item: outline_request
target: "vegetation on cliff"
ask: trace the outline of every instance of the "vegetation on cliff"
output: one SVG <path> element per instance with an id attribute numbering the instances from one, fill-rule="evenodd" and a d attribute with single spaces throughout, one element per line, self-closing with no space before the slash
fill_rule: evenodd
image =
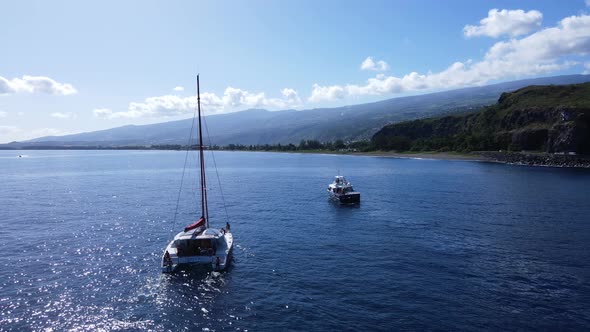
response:
<path id="1" fill-rule="evenodd" d="M 556 86 L 529 86 L 510 93 L 503 93 L 495 105 L 484 108 L 477 112 L 460 114 L 402 122 L 386 126 L 376 133 L 372 138 L 374 148 L 382 150 L 413 151 L 482 151 L 501 150 L 516 151 L 571 152 L 586 154 L 590 153 L 590 83 Z"/>

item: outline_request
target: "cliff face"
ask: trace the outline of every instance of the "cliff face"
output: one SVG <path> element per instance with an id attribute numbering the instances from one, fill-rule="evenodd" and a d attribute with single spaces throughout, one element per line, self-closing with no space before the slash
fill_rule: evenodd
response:
<path id="1" fill-rule="evenodd" d="M 498 135 L 510 135 L 509 147 L 514 150 L 536 150 L 548 152 L 566 152 L 589 153 L 590 137 L 589 133 L 590 108 L 573 108 L 563 105 L 542 107 L 517 109 L 511 111 L 501 119 Z"/>
<path id="2" fill-rule="evenodd" d="M 530 150 L 550 152 L 574 152 L 584 154 L 590 153 L 590 83 L 560 86 L 531 86 L 501 95 L 497 104 L 483 109 L 475 113 L 418 120 L 399 123 L 384 127 L 373 136 L 373 142 L 379 149 L 414 150 L 454 150 L 459 151 L 480 150 Z"/>

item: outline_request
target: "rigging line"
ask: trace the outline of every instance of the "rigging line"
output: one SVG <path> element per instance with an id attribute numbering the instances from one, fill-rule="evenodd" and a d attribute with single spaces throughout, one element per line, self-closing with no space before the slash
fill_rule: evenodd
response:
<path id="1" fill-rule="evenodd" d="M 221 184 L 219 174 L 216 163 L 216 161 L 213 150 L 210 150 L 210 154 L 211 154 L 215 169 L 219 188 L 222 200 L 222 204 L 225 211 L 226 217 L 226 222 L 229 223 L 229 216 Z M 203 118 L 204 125 L 207 133 L 207 138 L 209 141 L 209 146 L 212 147 L 212 144 L 208 129 L 207 122 L 205 118 Z"/>
<path id="2" fill-rule="evenodd" d="M 189 152 L 191 147 L 191 141 L 194 129 L 195 120 L 197 112 L 197 110 L 195 107 L 193 118 L 191 122 L 191 129 L 189 135 L 185 157 L 183 169 L 180 186 L 178 193 L 173 222 L 171 230 L 169 237 L 172 238 L 177 218 L 177 216 L 182 189 L 186 169 L 187 161 L 189 156 Z"/>

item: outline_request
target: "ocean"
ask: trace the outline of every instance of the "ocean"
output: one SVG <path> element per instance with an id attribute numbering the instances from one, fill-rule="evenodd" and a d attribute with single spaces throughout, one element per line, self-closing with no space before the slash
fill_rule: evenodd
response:
<path id="1" fill-rule="evenodd" d="M 172 276 L 160 273 L 161 253 L 174 234 L 200 217 L 196 161 L 191 153 L 184 178 L 185 151 L 0 151 L 0 330 L 125 330 L 258 331 L 525 330 L 579 331 L 590 328 L 590 169 L 515 166 L 482 162 L 331 155 L 242 152 L 215 152 L 214 159 L 207 153 L 210 225 L 221 228 L 229 220 L 234 237 L 234 259 L 230 268 L 222 273 L 190 268 Z M 345 175 L 361 195 L 361 205 L 343 207 L 328 200 L 326 188 L 336 174 Z"/>

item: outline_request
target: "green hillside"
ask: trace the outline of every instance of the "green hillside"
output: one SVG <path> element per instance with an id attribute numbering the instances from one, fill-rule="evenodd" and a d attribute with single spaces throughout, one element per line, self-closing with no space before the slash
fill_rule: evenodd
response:
<path id="1" fill-rule="evenodd" d="M 484 108 L 477 112 L 403 122 L 386 126 L 373 136 L 372 141 L 375 147 L 382 150 L 415 151 L 487 151 L 496 150 L 562 152 L 590 153 L 590 82 L 581 84 L 540 86 L 529 86 L 510 93 L 503 93 L 495 105 Z"/>

